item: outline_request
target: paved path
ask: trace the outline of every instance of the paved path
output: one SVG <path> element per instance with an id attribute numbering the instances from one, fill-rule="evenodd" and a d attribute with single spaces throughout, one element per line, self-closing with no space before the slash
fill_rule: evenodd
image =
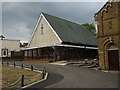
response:
<path id="1" fill-rule="evenodd" d="M 31 65 L 31 64 L 38 68 L 39 69 L 43 68 L 41 67 L 46 67 L 47 72 L 49 73 L 48 78 L 47 80 L 32 86 L 29 88 L 38 88 L 36 89 L 45 88 L 117 88 L 118 86 L 118 73 L 116 72 L 106 72 L 98 71 L 86 68 L 81 67 L 65 66 L 55 65 L 42 63 L 36 62 L 37 63 L 33 62 L 27 62 L 23 64 L 27 65 Z"/>

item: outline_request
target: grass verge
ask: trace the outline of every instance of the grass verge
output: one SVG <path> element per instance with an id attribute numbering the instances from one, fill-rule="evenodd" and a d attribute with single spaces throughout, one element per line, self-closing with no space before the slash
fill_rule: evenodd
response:
<path id="1" fill-rule="evenodd" d="M 17 79 L 23 75 L 24 75 L 25 79 L 24 77 L 24 85 L 27 85 L 40 80 L 42 79 L 42 74 L 40 72 L 32 71 L 20 68 L 18 68 L 10 66 L 2 65 L 2 86 L 3 88 L 10 85 L 16 81 Z M 21 79 L 20 81 L 15 84 L 15 85 L 8 87 L 9 88 L 20 88 L 21 86 Z"/>

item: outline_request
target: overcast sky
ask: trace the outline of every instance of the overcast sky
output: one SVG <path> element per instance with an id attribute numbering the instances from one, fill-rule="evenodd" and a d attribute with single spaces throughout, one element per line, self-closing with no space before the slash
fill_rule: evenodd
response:
<path id="1" fill-rule="evenodd" d="M 41 12 L 44 12 L 61 18 L 69 20 L 73 22 L 81 24 L 86 23 L 95 23 L 94 20 L 94 13 L 98 12 L 100 9 L 105 3 L 106 2 L 3 2 L 2 5 L 2 33 L 6 38 L 11 39 L 25 40 L 29 40 L 31 34 L 33 30 L 39 16 Z"/>

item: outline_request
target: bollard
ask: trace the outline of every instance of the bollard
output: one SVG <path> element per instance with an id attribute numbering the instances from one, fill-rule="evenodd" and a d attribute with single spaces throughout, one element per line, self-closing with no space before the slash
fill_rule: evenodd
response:
<path id="1" fill-rule="evenodd" d="M 44 66 L 42 73 L 42 77 L 44 80 L 46 73 L 45 67 Z"/>
<path id="2" fill-rule="evenodd" d="M 25 86 L 24 85 L 24 75 L 22 75 L 21 82 L 21 87 Z"/>
<path id="3" fill-rule="evenodd" d="M 44 71 L 42 71 L 42 79 L 44 79 Z"/>
<path id="4" fill-rule="evenodd" d="M 23 68 L 24 67 L 22 63 L 21 68 Z"/>
<path id="5" fill-rule="evenodd" d="M 14 68 L 15 66 L 15 61 L 14 63 Z"/>
<path id="6" fill-rule="evenodd" d="M 33 65 L 31 65 L 31 69 L 33 72 Z"/>
<path id="7" fill-rule="evenodd" d="M 4 64 L 2 61 L 2 66 Z"/>

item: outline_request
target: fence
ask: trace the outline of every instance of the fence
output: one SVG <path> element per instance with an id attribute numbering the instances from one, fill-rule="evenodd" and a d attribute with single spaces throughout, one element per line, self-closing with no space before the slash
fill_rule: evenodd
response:
<path id="1" fill-rule="evenodd" d="M 28 77 L 24 75 L 20 76 L 15 82 L 7 86 L 6 86 L 2 88 L 7 88 L 11 87 L 15 85 L 19 82 L 21 82 L 21 86 L 20 84 L 21 87 L 25 86 L 25 77 L 26 79 L 30 79 L 37 78 L 39 75 L 39 78 L 42 72 L 42 79 L 44 79 L 46 74 L 46 71 L 44 66 L 41 70 L 39 70 L 33 65 L 27 66 L 22 63 L 23 64 L 18 64 L 15 62 L 12 64 L 9 63 L 11 62 L 2 62 L 2 65 L 6 65 L 9 66 L 9 65 L 14 67 L 18 67 L 23 69 L 27 69 L 32 71 L 36 70 L 40 72 L 41 73 L 37 75 L 32 77 Z"/>

